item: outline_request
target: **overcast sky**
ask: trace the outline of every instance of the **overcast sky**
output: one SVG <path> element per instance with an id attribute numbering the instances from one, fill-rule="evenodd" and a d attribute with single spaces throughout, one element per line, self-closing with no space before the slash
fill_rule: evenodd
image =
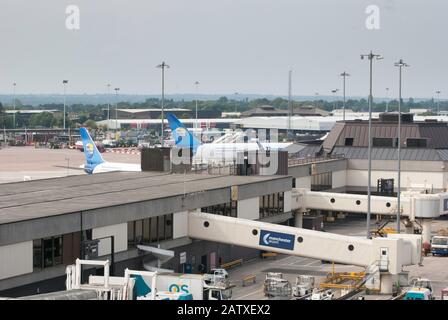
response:
<path id="1" fill-rule="evenodd" d="M 194 93 L 194 81 L 200 81 L 199 92 L 208 94 L 237 92 L 287 95 L 288 70 L 293 69 L 293 95 L 329 95 L 332 89 L 343 87 L 339 74 L 345 70 L 352 75 L 347 82 L 347 94 L 361 96 L 368 95 L 368 62 L 360 59 L 360 54 L 372 50 L 383 55 L 385 59 L 374 63 L 374 96 L 385 96 L 385 87 L 391 87 L 390 96 L 397 95 L 397 69 L 392 64 L 401 57 L 412 66 L 404 73 L 404 97 L 431 97 L 437 89 L 442 90 L 442 97 L 448 94 L 448 86 L 445 73 L 448 68 L 446 32 L 448 25 L 448 1 L 438 0 L 182 0 L 0 0 L 0 93 L 7 94 L 12 91 L 12 82 L 17 81 L 17 93 L 62 93 L 61 79 L 69 79 L 69 93 L 104 93 L 108 82 L 129 94 L 156 94 L 160 92 L 160 70 L 154 67 L 164 59 L 171 67 L 166 73 L 166 93 Z M 72 3 L 80 8 L 80 30 L 67 30 L 65 8 Z M 380 30 L 366 29 L 366 6 L 374 4 L 380 8 Z"/>

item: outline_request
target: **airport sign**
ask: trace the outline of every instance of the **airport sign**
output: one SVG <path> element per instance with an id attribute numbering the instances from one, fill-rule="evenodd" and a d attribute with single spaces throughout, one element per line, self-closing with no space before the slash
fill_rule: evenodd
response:
<path id="1" fill-rule="evenodd" d="M 295 236 L 291 234 L 282 233 L 265 230 L 261 230 L 260 233 L 259 244 L 265 246 L 272 247 L 289 250 L 294 250 L 294 242 Z"/>

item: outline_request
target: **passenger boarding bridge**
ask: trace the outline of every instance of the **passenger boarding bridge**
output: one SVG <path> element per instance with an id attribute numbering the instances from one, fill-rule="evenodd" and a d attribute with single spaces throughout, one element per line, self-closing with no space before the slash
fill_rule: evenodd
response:
<path id="1" fill-rule="evenodd" d="M 296 226 L 301 228 L 301 220 L 305 212 L 310 209 L 323 210 L 333 212 L 340 212 L 367 213 L 367 195 L 310 191 L 303 188 L 297 188 L 292 191 L 291 210 L 297 210 L 296 219 Z M 430 194 L 409 191 L 401 193 L 401 216 L 406 217 L 412 222 L 418 220 L 422 225 L 422 230 L 423 242 L 429 242 L 431 238 L 431 220 L 438 217 L 443 214 L 448 200 L 448 193 Z M 371 196 L 371 213 L 386 216 L 395 216 L 397 211 L 397 197 L 375 196 Z"/>
<path id="2" fill-rule="evenodd" d="M 389 235 L 385 238 L 380 237 L 371 239 L 327 233 L 299 228 L 269 223 L 197 212 L 189 212 L 188 217 L 188 236 L 191 238 L 218 242 L 262 250 L 317 259 L 323 259 L 341 263 L 360 266 L 375 270 L 380 272 L 380 287 L 382 293 L 391 293 L 393 283 L 401 272 L 403 266 L 421 264 L 422 241 L 420 235 L 398 234 Z"/>

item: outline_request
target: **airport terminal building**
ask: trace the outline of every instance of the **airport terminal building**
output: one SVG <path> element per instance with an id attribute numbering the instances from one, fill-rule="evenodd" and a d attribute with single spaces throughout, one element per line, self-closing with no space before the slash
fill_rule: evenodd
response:
<path id="1" fill-rule="evenodd" d="M 188 217 L 191 212 L 201 212 L 319 230 L 322 226 L 322 220 L 343 219 L 348 213 L 362 215 L 366 213 L 367 166 L 365 129 L 366 121 L 339 121 L 322 144 L 305 146 L 298 154 L 288 160 L 287 170 L 280 175 L 263 176 L 215 175 L 194 173 L 186 174 L 174 174 L 170 172 L 115 172 L 4 184 L 0 186 L 0 296 L 22 296 L 65 289 L 65 268 L 81 256 L 95 257 L 95 252 L 90 251 L 99 240 L 97 256 L 101 259 L 114 258 L 114 273 L 121 276 L 125 268 L 141 270 L 148 266 L 157 266 L 159 257 L 139 246 L 144 245 L 174 251 L 174 257 L 160 266 L 177 272 L 194 273 L 203 272 L 240 259 L 244 261 L 260 257 L 260 251 L 212 241 L 191 239 L 188 235 Z M 403 123 L 402 201 L 400 211 L 408 233 L 413 232 L 416 225 L 422 232 L 425 241 L 431 236 L 431 220 L 448 213 L 448 166 L 446 135 L 448 128 L 447 123 L 415 122 L 409 117 Z M 393 185 L 396 180 L 396 130 L 396 118 L 387 115 L 374 122 L 372 174 L 372 215 L 393 219 L 397 212 L 396 189 Z M 378 181 L 391 181 L 392 188 L 381 189 Z"/>
<path id="2" fill-rule="evenodd" d="M 194 240 L 187 237 L 187 212 L 201 210 L 210 213 L 277 223 L 287 223 L 291 216 L 291 176 L 251 177 L 235 176 L 181 175 L 157 172 L 129 173 L 117 172 L 85 176 L 80 176 L 6 184 L 0 187 L 1 206 L 0 225 L 0 296 L 18 296 L 65 289 L 65 267 L 81 256 L 81 238 L 86 247 L 91 239 L 99 239 L 98 255 L 103 258 L 111 253 L 111 235 L 114 239 L 115 274 L 122 274 L 125 268 L 143 269 L 144 264 L 155 262 L 152 254 L 138 249 L 136 244 L 145 244 L 175 251 L 175 257 L 162 266 L 180 272 L 203 272 L 227 262 L 242 258 L 247 259 L 258 257 L 260 253 L 256 250 L 205 241 Z"/>

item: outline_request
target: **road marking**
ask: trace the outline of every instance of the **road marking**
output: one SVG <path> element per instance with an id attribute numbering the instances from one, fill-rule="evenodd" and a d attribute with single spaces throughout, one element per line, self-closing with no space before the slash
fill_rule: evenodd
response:
<path id="1" fill-rule="evenodd" d="M 289 256 L 280 260 L 281 263 L 289 262 L 289 260 L 297 258 L 294 256 Z"/>
<path id="2" fill-rule="evenodd" d="M 321 262 L 319 261 L 314 260 L 309 263 L 302 266 L 308 267 L 306 266 L 310 266 L 317 263 L 317 265 L 316 266 L 321 264 Z"/>
<path id="3" fill-rule="evenodd" d="M 309 260 L 308 258 L 300 257 L 297 259 L 296 259 L 292 262 L 287 265 L 301 265 L 302 263 L 303 262 Z"/>
<path id="4" fill-rule="evenodd" d="M 234 298 L 237 299 L 241 299 L 245 297 L 247 297 L 253 295 L 257 293 L 259 293 L 263 292 L 263 289 L 259 289 L 261 290 L 254 291 L 248 294 L 242 296 L 236 297 Z"/>

